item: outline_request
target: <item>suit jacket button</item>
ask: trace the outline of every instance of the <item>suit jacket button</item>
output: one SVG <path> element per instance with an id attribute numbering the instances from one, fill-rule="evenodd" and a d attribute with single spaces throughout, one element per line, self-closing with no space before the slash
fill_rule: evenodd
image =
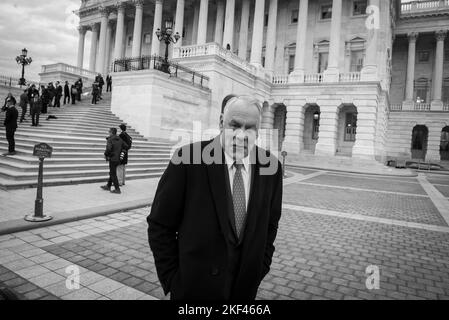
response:
<path id="1" fill-rule="evenodd" d="M 217 268 L 212 268 L 211 273 L 213 276 L 217 276 L 219 273 L 219 269 Z"/>

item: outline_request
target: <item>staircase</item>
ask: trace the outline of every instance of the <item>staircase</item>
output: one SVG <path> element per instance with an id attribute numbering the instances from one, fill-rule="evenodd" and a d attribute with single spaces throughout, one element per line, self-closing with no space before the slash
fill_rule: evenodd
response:
<path id="1" fill-rule="evenodd" d="M 39 127 L 31 127 L 31 118 L 28 113 L 26 122 L 20 123 L 15 135 L 17 155 L 11 156 L 0 156 L 0 189 L 12 189 L 36 187 L 38 171 L 38 159 L 32 155 L 34 144 L 44 142 L 53 147 L 52 157 L 44 160 L 44 186 L 103 182 L 107 181 L 109 174 L 109 167 L 104 158 L 104 152 L 109 128 L 114 127 L 118 128 L 122 121 L 110 111 L 110 94 L 105 94 L 104 99 L 96 106 L 90 106 L 90 97 L 83 97 L 83 101 L 75 105 L 67 104 L 59 109 L 49 108 L 49 113 L 45 115 L 41 114 Z M 169 161 L 171 144 L 167 141 L 149 141 L 127 125 L 127 132 L 133 139 L 132 149 L 130 150 L 126 176 L 127 180 L 132 179 L 152 178 L 161 176 Z M 8 146 L 3 125 L 4 112 L 0 116 L 1 125 L 0 132 L 0 154 L 7 152 Z M 55 115 L 58 119 L 45 120 L 49 114 Z"/>

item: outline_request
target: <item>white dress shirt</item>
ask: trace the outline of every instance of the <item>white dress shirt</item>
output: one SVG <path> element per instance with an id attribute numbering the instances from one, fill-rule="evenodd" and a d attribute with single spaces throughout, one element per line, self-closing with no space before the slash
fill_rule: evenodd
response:
<path id="1" fill-rule="evenodd" d="M 248 210 L 249 200 L 251 177 L 251 167 L 249 162 L 249 156 L 245 157 L 247 158 L 242 159 L 242 162 L 243 166 L 241 170 L 243 180 L 244 184 L 245 194 L 246 206 L 246 210 Z M 235 174 L 237 169 L 234 165 L 235 160 L 224 151 L 225 156 L 225 160 L 227 165 L 229 175 L 230 185 L 231 192 L 233 193 L 233 183 Z"/>

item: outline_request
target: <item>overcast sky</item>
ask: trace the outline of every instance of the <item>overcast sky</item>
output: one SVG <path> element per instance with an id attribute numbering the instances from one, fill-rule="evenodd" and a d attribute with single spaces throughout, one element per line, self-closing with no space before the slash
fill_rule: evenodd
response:
<path id="1" fill-rule="evenodd" d="M 33 60 L 32 64 L 26 68 L 25 77 L 30 80 L 38 80 L 42 65 L 61 62 L 76 66 L 78 41 L 78 32 L 76 28 L 79 19 L 71 12 L 79 8 L 81 1 L 77 0 L 49 0 L 45 1 L 27 0 L 0 0 L 0 75 L 13 76 L 19 78 L 21 74 L 21 66 L 17 65 L 15 57 L 20 54 L 22 49 L 26 47 Z M 85 48 L 85 66 L 89 65 L 88 60 L 90 38 L 87 32 Z"/>

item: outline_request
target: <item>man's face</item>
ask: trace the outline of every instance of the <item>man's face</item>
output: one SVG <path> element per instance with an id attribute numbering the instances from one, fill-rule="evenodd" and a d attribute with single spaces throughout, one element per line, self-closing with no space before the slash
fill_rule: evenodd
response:
<path id="1" fill-rule="evenodd" d="M 258 131 L 260 123 L 260 116 L 258 108 L 254 105 L 250 105 L 244 101 L 239 100 L 228 106 L 227 106 L 224 113 L 220 118 L 220 130 L 222 134 L 222 142 L 225 148 L 225 152 L 235 160 L 240 160 L 248 156 L 250 152 L 253 148 L 258 135 Z"/>

